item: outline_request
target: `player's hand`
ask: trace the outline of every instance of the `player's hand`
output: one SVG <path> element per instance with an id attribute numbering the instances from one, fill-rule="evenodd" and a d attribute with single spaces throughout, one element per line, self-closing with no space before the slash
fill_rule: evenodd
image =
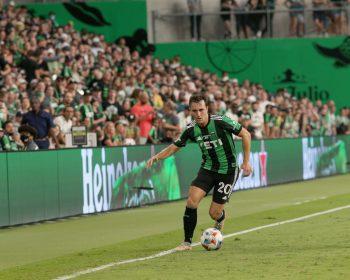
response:
<path id="1" fill-rule="evenodd" d="M 146 164 L 146 168 L 150 168 L 153 164 L 159 160 L 156 156 L 154 156 L 152 157 L 148 160 Z"/>
<path id="2" fill-rule="evenodd" d="M 243 162 L 240 167 L 243 172 L 244 177 L 250 176 L 252 172 L 252 168 L 249 162 Z"/>

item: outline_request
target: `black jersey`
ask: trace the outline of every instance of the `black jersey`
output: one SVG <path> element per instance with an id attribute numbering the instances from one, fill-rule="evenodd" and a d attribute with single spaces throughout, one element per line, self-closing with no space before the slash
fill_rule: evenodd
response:
<path id="1" fill-rule="evenodd" d="M 194 142 L 198 143 L 201 149 L 203 161 L 201 166 L 205 169 L 222 174 L 234 173 L 237 162 L 236 152 L 232 134 L 238 135 L 243 127 L 240 124 L 226 116 L 214 115 L 209 115 L 209 121 L 207 125 L 202 128 L 194 121 L 187 125 L 186 129 L 182 132 L 181 136 L 173 143 L 179 147 L 184 147 L 188 141 Z"/>

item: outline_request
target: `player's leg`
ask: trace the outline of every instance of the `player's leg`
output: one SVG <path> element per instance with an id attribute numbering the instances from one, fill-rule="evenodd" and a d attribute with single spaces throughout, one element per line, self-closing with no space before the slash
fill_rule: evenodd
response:
<path id="1" fill-rule="evenodd" d="M 215 225 L 213 226 L 221 231 L 223 229 L 225 217 L 225 213 L 224 206 L 226 204 L 222 204 L 212 201 L 209 211 L 209 214 L 212 219 L 215 220 Z M 226 203 L 225 201 L 224 203 Z"/>
<path id="2" fill-rule="evenodd" d="M 224 208 L 224 204 L 228 202 L 232 192 L 235 184 L 239 176 L 239 168 L 237 167 L 234 173 L 225 175 L 218 174 L 213 194 L 213 200 L 210 207 L 209 212 L 210 217 L 215 221 L 214 227 L 222 231 L 224 226 L 224 222 L 226 215 Z"/>
<path id="3" fill-rule="evenodd" d="M 197 177 L 194 180 L 191 185 L 188 196 L 185 212 L 183 217 L 184 237 L 184 243 L 176 248 L 178 251 L 189 250 L 191 249 L 191 245 L 194 231 L 196 227 L 197 221 L 197 209 L 200 202 L 203 198 L 209 192 L 213 185 L 213 178 L 212 174 L 208 171 L 201 169 L 198 173 Z"/>

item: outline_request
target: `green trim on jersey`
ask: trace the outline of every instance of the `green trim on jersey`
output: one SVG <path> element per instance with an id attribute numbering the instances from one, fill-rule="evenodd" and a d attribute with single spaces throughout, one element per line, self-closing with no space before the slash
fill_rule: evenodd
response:
<path id="1" fill-rule="evenodd" d="M 179 147 L 183 147 L 190 141 L 197 143 L 202 151 L 202 168 L 222 174 L 233 173 L 238 165 L 235 146 L 232 134 L 238 135 L 243 127 L 239 123 L 225 116 L 217 115 L 209 115 L 209 121 L 206 127 L 199 127 L 194 121 L 188 125 L 179 138 L 173 143 Z"/>

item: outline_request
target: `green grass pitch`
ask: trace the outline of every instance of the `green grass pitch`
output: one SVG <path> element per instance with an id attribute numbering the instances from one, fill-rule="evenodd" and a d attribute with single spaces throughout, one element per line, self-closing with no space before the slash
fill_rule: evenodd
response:
<path id="1" fill-rule="evenodd" d="M 112 267 L 77 277 L 73 279 L 227 279 L 328 279 L 350 279 L 350 208 L 301 221 L 260 230 L 225 239 L 223 246 L 219 251 L 206 251 L 199 245 L 189 252 L 178 252 L 157 258 Z M 182 217 L 186 201 L 179 201 L 151 206 L 59 221 L 0 230 L 0 279 L 51 279 L 115 262 L 149 256 L 175 247 L 182 241 Z M 341 175 L 322 179 L 234 193 L 226 209 L 228 216 L 223 234 L 228 234 L 307 215 L 350 204 L 350 175 Z M 206 197 L 200 206 L 195 241 L 199 240 L 201 230 L 214 225 L 207 214 L 211 197 Z"/>

